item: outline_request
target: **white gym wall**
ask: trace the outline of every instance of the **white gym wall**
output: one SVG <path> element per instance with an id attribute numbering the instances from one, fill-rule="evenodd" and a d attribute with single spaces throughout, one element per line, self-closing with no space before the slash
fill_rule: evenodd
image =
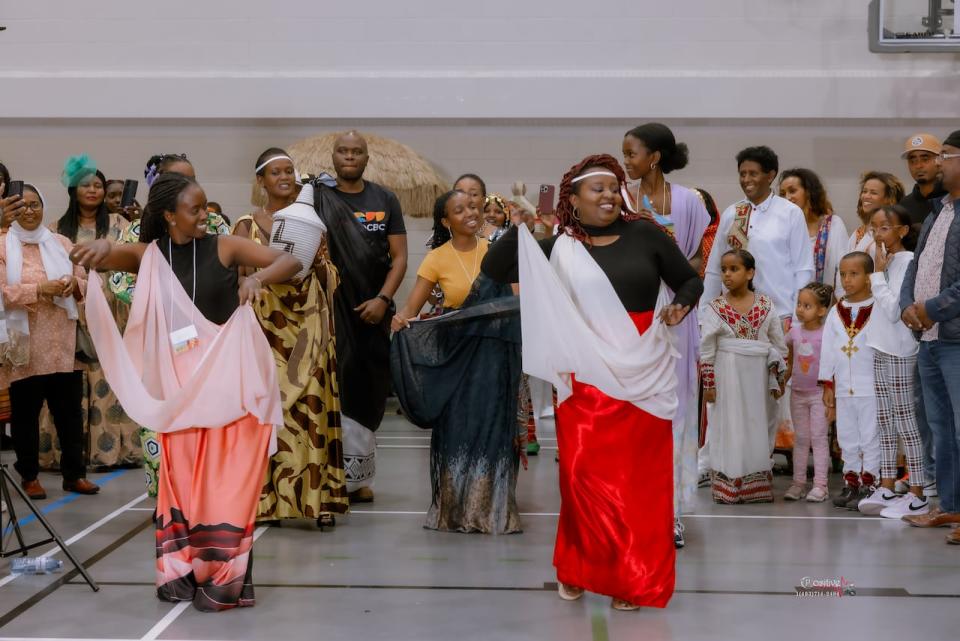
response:
<path id="1" fill-rule="evenodd" d="M 47 194 L 49 220 L 62 212 L 67 198 L 56 178 L 67 154 L 91 153 L 110 178 L 141 177 L 144 161 L 155 152 L 186 152 L 194 161 L 202 184 L 233 218 L 247 211 L 253 160 L 266 146 L 284 146 L 313 133 L 353 127 L 372 130 L 410 145 L 451 177 L 468 170 L 484 176 L 492 189 L 505 191 L 513 180 L 556 183 L 566 168 L 590 152 L 619 153 L 621 135 L 629 127 L 652 119 L 666 122 L 691 149 L 691 164 L 670 179 L 711 190 L 721 207 L 739 197 L 733 154 L 746 145 L 768 144 L 779 153 L 782 167 L 809 166 L 822 174 L 838 212 L 852 222 L 858 174 L 865 169 L 886 169 L 910 180 L 898 154 L 904 139 L 919 129 L 941 135 L 960 126 L 960 54 L 871 54 L 867 47 L 867 0 L 517 1 L 492 0 L 470 3 L 430 0 L 276 4 L 246 0 L 139 2 L 108 0 L 87 4 L 49 0 L 41 2 L 5 2 L 2 8 L 0 42 L 0 156 L 18 178 L 36 182 Z M 411 221 L 411 278 L 422 255 L 426 221 Z"/>

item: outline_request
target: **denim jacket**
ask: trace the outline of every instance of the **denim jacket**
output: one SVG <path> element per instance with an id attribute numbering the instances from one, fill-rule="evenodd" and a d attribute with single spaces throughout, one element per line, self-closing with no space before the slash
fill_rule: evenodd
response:
<path id="1" fill-rule="evenodd" d="M 939 323 L 939 341 L 960 344 L 960 198 L 953 203 L 955 215 L 947 235 L 941 277 L 941 289 L 938 295 L 926 301 L 924 306 L 928 315 L 932 321 Z M 943 199 L 932 200 L 933 210 L 924 222 L 920 234 L 914 260 L 909 266 L 904 278 L 900 296 L 901 312 L 914 303 L 914 292 L 919 258 L 924 250 L 931 228 L 940 214 L 944 205 Z"/>

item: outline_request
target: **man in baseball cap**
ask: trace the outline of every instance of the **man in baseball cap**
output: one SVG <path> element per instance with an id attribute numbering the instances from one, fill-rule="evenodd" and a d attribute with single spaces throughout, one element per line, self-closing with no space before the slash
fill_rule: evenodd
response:
<path id="1" fill-rule="evenodd" d="M 940 170 L 936 160 L 942 149 L 940 141 L 933 135 L 919 132 L 906 140 L 901 158 L 906 159 L 909 171 L 915 182 L 914 190 L 899 202 L 910 212 L 911 223 L 919 227 L 932 210 L 931 200 L 940 200 L 946 193 L 940 179 Z"/>

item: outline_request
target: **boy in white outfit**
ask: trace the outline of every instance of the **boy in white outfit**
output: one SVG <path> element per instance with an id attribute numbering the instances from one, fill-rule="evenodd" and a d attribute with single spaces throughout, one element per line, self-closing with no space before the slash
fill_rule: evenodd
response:
<path id="1" fill-rule="evenodd" d="M 874 350 L 867 345 L 866 327 L 874 308 L 869 276 L 874 270 L 873 259 L 865 252 L 851 252 L 841 260 L 839 274 L 846 295 L 829 312 L 823 332 L 819 379 L 824 388 L 824 403 L 830 412 L 835 413 L 838 441 L 842 451 L 845 486 L 841 493 L 834 498 L 834 506 L 856 510 L 860 500 L 869 495 L 876 483 L 880 472 L 881 454 L 874 383 Z"/>

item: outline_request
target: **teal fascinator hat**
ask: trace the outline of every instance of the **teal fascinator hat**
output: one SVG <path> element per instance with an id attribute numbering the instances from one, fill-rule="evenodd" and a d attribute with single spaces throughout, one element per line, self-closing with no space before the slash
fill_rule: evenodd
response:
<path id="1" fill-rule="evenodd" d="M 61 176 L 61 183 L 68 188 L 76 187 L 87 177 L 96 173 L 97 169 L 95 162 L 86 154 L 70 156 L 66 161 Z"/>

